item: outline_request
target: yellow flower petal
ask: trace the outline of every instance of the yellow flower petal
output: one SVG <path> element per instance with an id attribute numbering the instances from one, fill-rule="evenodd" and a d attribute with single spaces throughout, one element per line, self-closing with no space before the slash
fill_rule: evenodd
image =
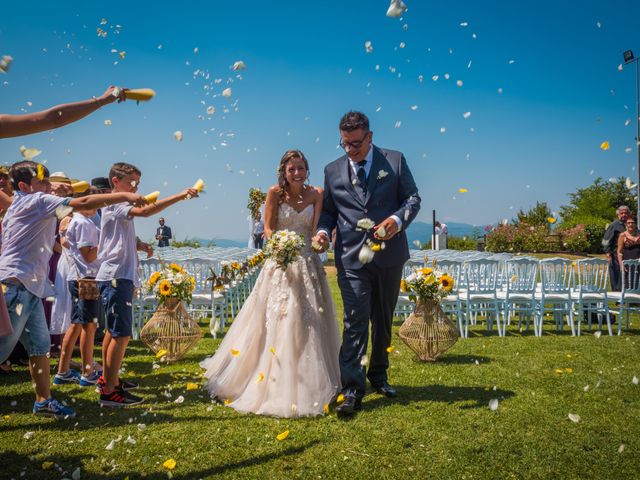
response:
<path id="1" fill-rule="evenodd" d="M 600 148 L 604 151 L 609 150 L 610 148 L 610 143 L 607 141 L 605 141 L 601 143 Z"/>
<path id="2" fill-rule="evenodd" d="M 165 461 L 162 466 L 166 469 L 169 470 L 173 470 L 176 466 L 176 462 L 174 459 L 170 458 Z"/>
<path id="3" fill-rule="evenodd" d="M 278 441 L 282 441 L 288 437 L 289 435 L 289 431 L 287 430 L 277 435 L 276 438 Z"/>
<path id="4" fill-rule="evenodd" d="M 54 464 L 54 462 L 50 461 L 46 461 L 42 463 L 42 470 L 49 470 L 53 468 Z"/>
<path id="5" fill-rule="evenodd" d="M 573 373 L 573 369 L 571 368 L 565 368 L 565 371 L 570 374 Z"/>
<path id="6" fill-rule="evenodd" d="M 556 218 L 552 217 L 548 217 L 547 219 L 548 223 L 552 224 L 557 222 Z"/>
<path id="7" fill-rule="evenodd" d="M 388 353 L 389 353 L 393 352 L 394 348 L 392 345 L 388 347 L 386 348 L 388 349 L 386 349 Z"/>
<path id="8" fill-rule="evenodd" d="M 268 350 L 274 355 L 276 355 L 276 351 L 275 351 L 274 347 L 272 347 Z"/>
<path id="9" fill-rule="evenodd" d="M 196 383 L 187 383 L 186 387 L 187 391 L 193 390 L 197 390 L 199 387 L 200 386 Z"/>
<path id="10" fill-rule="evenodd" d="M 167 355 L 168 351 L 164 349 L 160 349 L 156 354 L 156 358 L 160 359 L 161 358 Z"/>
<path id="11" fill-rule="evenodd" d="M 458 192 L 463 193 L 467 193 L 468 191 L 468 189 L 464 188 L 460 188 L 459 187 Z"/>
<path id="12" fill-rule="evenodd" d="M 233 402 L 232 401 L 231 399 L 225 399 L 224 401 L 224 405 L 228 405 Z"/>
<path id="13" fill-rule="evenodd" d="M 240 353 L 240 351 L 235 349 L 231 349 L 231 353 L 234 357 L 239 355 Z"/>
<path id="14" fill-rule="evenodd" d="M 329 414 L 329 404 L 325 404 L 323 408 L 325 414 Z"/>
<path id="15" fill-rule="evenodd" d="M 260 383 L 264 378 L 264 374 L 261 372 L 259 372 L 258 379 L 257 378 L 256 383 Z"/>
<path id="16" fill-rule="evenodd" d="M 562 374 L 563 372 L 563 370 L 561 369 L 556 369 L 555 372 L 557 374 Z"/>
<path id="17" fill-rule="evenodd" d="M 335 402 L 339 404 L 343 402 L 345 398 L 343 394 L 342 393 L 338 395 Z"/>
<path id="18" fill-rule="evenodd" d="M 38 164 L 37 167 L 37 179 L 41 181 L 44 180 L 45 176 L 45 172 L 44 167 L 42 164 Z"/>

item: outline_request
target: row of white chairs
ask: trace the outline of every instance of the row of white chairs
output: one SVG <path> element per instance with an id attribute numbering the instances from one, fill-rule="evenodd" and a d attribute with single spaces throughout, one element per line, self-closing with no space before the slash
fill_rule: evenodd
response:
<path id="1" fill-rule="evenodd" d="M 524 319 L 527 330 L 532 319 L 535 336 L 542 336 L 544 313 L 552 314 L 558 331 L 563 329 L 565 316 L 573 335 L 580 335 L 583 317 L 587 319 L 589 330 L 592 326 L 592 318 L 597 317 L 599 330 L 605 322 L 609 335 L 613 334 L 610 313 L 618 314 L 618 336 L 622 331 L 623 316 L 625 317 L 627 332 L 629 327 L 629 312 L 640 311 L 640 260 L 627 260 L 623 262 L 623 288 L 621 292 L 608 292 L 608 261 L 600 259 L 585 259 L 574 261 L 562 258 L 552 258 L 540 260 L 526 257 L 511 257 L 502 262 L 496 259 L 450 260 L 440 260 L 436 266 L 454 278 L 454 288 L 441 304 L 446 312 L 456 317 L 461 337 L 468 337 L 469 326 L 477 322 L 478 314 L 483 314 L 487 320 L 487 329 L 492 332 L 494 320 L 500 337 L 504 335 L 513 317 L 517 315 L 520 329 Z M 412 302 L 407 295 L 400 295 L 398 312 L 404 315 L 410 310 Z M 615 301 L 620 306 L 610 309 L 609 303 Z M 410 266 L 405 273 L 409 274 Z"/>
<path id="2" fill-rule="evenodd" d="M 224 262 L 244 262 L 247 257 L 247 249 L 236 250 L 224 252 L 216 258 L 194 257 L 182 260 L 174 256 L 170 259 L 144 259 L 140 261 L 140 266 L 142 287 L 139 292 L 134 305 L 135 319 L 134 338 L 137 338 L 146 320 L 151 316 L 158 306 L 158 302 L 154 294 L 148 291 L 147 285 L 149 279 L 154 272 L 161 270 L 164 264 L 169 261 L 179 265 L 195 278 L 195 288 L 193 292 L 191 304 L 187 307 L 190 314 L 200 318 L 210 317 L 210 330 L 214 338 L 224 330 L 225 325 L 233 319 L 250 293 L 261 267 L 251 268 L 243 275 L 239 274 L 222 288 L 218 290 L 214 290 L 210 279 L 213 273 L 220 275 Z"/>

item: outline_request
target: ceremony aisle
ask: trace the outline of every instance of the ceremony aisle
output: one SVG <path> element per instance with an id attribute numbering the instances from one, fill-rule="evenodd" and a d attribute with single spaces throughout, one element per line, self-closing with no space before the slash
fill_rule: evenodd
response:
<path id="1" fill-rule="evenodd" d="M 37 418 L 30 414 L 33 395 L 27 371 L 20 367 L 17 374 L 3 377 L 0 386 L 0 457 L 3 467 L 2 478 L 83 478 L 167 478 L 169 471 L 174 478 L 351 478 L 636 478 L 640 468 L 640 397 L 637 323 L 628 335 L 598 338 L 586 331 L 581 338 L 555 334 L 550 328 L 541 339 L 511 328 L 508 337 L 488 336 L 480 324 L 435 364 L 420 364 L 396 336 L 400 321 L 395 322 L 389 381 L 398 388 L 399 399 L 388 399 L 372 392 L 365 398 L 363 411 L 350 421 L 339 420 L 334 413 L 315 419 L 279 419 L 237 414 L 233 409 L 211 403 L 203 389 L 199 361 L 214 351 L 220 340 L 213 340 L 202 322 L 205 336 L 184 360 L 173 364 L 159 363 L 141 342 L 131 342 L 124 377 L 139 380 L 146 403 L 126 410 L 99 408 L 95 391 L 74 386 L 56 386 L 79 412 L 77 418 L 63 422 Z M 326 267 L 340 316 L 341 305 L 333 267 Z"/>

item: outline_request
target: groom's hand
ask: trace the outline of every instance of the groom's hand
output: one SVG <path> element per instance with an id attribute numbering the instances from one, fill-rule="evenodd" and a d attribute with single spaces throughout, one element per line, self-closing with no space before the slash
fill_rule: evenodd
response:
<path id="1" fill-rule="evenodd" d="M 386 241 L 391 239 L 397 234 L 399 230 L 398 225 L 395 220 L 391 216 L 374 227 L 374 237 L 379 240 Z M 385 235 L 379 235 L 378 231 L 382 228 Z"/>
<path id="2" fill-rule="evenodd" d="M 317 233 L 312 239 L 312 247 L 316 252 L 321 253 L 325 252 L 329 248 L 330 240 L 327 234 L 323 231 Z"/>

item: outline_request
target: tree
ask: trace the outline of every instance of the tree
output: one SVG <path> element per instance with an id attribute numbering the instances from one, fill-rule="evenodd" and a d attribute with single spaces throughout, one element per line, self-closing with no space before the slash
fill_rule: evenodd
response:
<path id="1" fill-rule="evenodd" d="M 569 205 L 560 207 L 560 213 L 564 224 L 572 226 L 582 223 L 608 223 L 616 218 L 616 209 L 622 205 L 627 205 L 633 210 L 636 204 L 634 193 L 627 185 L 624 178 L 618 179 L 614 182 L 606 181 L 599 177 L 595 180 L 593 184 L 585 188 L 579 189 L 574 193 L 569 193 L 570 201 Z"/>
<path id="2" fill-rule="evenodd" d="M 517 213 L 517 218 L 516 223 L 523 223 L 532 226 L 548 226 L 548 217 L 552 217 L 551 211 L 546 202 L 536 202 L 535 206 L 527 211 L 521 210 Z"/>

